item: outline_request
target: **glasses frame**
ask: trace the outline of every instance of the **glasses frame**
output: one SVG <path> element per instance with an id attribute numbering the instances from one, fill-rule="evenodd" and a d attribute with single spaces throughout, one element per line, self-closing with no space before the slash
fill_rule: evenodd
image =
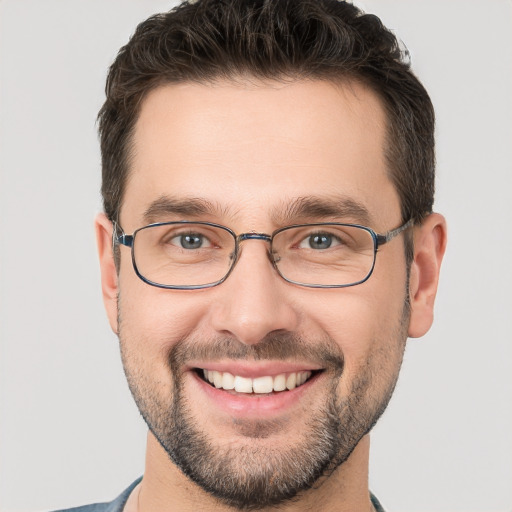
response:
<path id="1" fill-rule="evenodd" d="M 382 234 L 377 233 L 370 228 L 362 225 L 350 223 L 324 222 L 315 223 L 297 224 L 283 227 L 276 230 L 271 234 L 252 232 L 237 234 L 228 227 L 214 223 L 202 221 L 191 221 L 187 220 L 153 223 L 137 229 L 130 235 L 125 234 L 123 229 L 117 222 L 113 222 L 112 242 L 114 247 L 119 244 L 130 248 L 133 268 L 137 276 L 143 281 L 149 285 L 164 289 L 185 290 L 205 289 L 217 286 L 225 281 L 230 275 L 237 263 L 241 252 L 240 243 L 247 240 L 262 240 L 271 244 L 268 253 L 269 259 L 279 276 L 287 282 L 300 286 L 311 288 L 344 288 L 359 285 L 368 280 L 372 274 L 375 266 L 377 252 L 381 246 L 389 242 L 414 224 L 414 219 L 412 218 L 398 227 Z M 172 225 L 186 225 L 188 224 L 203 225 L 222 229 L 231 234 L 235 243 L 235 248 L 231 265 L 228 271 L 223 278 L 217 281 L 203 285 L 188 285 L 184 286 L 174 285 L 165 285 L 152 281 L 141 274 L 136 263 L 134 249 L 136 235 L 141 231 L 155 226 Z M 290 229 L 310 226 L 340 226 L 360 228 L 366 231 L 371 235 L 373 242 L 373 261 L 370 269 L 365 278 L 353 283 L 339 285 L 309 284 L 303 283 L 289 279 L 280 272 L 277 264 L 279 260 L 272 257 L 272 243 L 275 236 L 280 233 Z"/>

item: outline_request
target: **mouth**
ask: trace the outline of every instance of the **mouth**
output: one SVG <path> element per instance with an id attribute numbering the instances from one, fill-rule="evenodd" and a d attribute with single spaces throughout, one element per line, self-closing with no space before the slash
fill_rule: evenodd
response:
<path id="1" fill-rule="evenodd" d="M 275 375 L 270 375 L 260 376 L 255 378 L 245 377 L 227 372 L 198 368 L 193 369 L 201 379 L 212 387 L 234 393 L 240 393 L 248 395 L 266 395 L 280 393 L 293 390 L 304 385 L 323 370 L 310 370 L 282 373 Z"/>

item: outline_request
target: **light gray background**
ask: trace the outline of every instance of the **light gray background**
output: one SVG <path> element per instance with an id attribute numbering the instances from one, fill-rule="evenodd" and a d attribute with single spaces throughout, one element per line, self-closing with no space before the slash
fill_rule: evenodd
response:
<path id="1" fill-rule="evenodd" d="M 143 471 L 145 427 L 129 396 L 118 357 L 117 340 L 109 329 L 102 306 L 92 222 L 99 208 L 99 155 L 94 118 L 101 104 L 107 67 L 139 21 L 153 13 L 169 9 L 170 2 L 159 0 L 5 0 L 0 1 L 0 338 L 0 509 L 4 512 L 36 511 L 111 499 Z M 411 340 L 396 395 L 372 437 L 371 487 L 390 512 L 508 512 L 512 510 L 511 259 L 511 52 L 511 2 L 506 0 L 471 1 L 465 0 L 364 0 L 367 11 L 376 13 L 405 41 L 412 54 L 414 68 L 432 95 L 438 118 L 438 177 L 437 210 L 445 214 L 449 224 L 449 246 L 444 265 L 433 330 L 421 340 Z"/>

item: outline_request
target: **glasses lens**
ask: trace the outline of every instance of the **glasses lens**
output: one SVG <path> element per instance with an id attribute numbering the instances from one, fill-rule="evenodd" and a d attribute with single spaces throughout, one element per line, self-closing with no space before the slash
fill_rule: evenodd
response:
<path id="1" fill-rule="evenodd" d="M 346 286 L 359 283 L 367 278 L 373 269 L 375 253 L 374 242 L 371 231 L 361 227 L 338 224 L 322 224 L 288 228 L 277 233 L 274 237 L 272 250 L 278 270 L 284 278 L 295 283 L 313 286 Z"/>
<path id="2" fill-rule="evenodd" d="M 200 223 L 173 223 L 148 226 L 137 231 L 135 235 L 133 252 L 136 267 L 141 276 L 155 284 L 174 287 L 189 287 L 209 285 L 222 280 L 228 273 L 232 264 L 235 248 L 235 239 L 229 231 L 223 228 Z"/>

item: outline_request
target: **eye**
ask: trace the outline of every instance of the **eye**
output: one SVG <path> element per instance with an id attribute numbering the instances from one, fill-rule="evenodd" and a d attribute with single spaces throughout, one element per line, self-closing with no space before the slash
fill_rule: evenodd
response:
<path id="1" fill-rule="evenodd" d="M 189 250 L 204 248 L 208 248 L 212 246 L 208 238 L 203 235 L 199 233 L 182 233 L 170 239 L 169 243 L 175 245 L 184 249 Z"/>
<path id="2" fill-rule="evenodd" d="M 329 248 L 340 244 L 340 239 L 332 234 L 326 233 L 314 233 L 302 240 L 303 241 L 299 244 L 299 248 L 306 249 L 324 250 Z"/>

